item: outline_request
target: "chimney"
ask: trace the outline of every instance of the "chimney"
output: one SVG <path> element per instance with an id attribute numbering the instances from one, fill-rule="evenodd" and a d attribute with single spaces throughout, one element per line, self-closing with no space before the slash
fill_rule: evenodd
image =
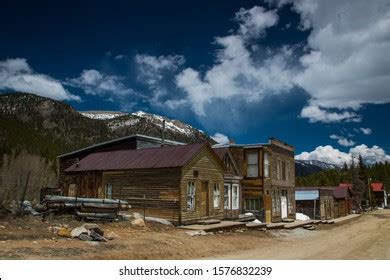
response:
<path id="1" fill-rule="evenodd" d="M 165 120 L 163 120 L 162 130 L 161 141 L 161 146 L 164 146 L 165 136 Z"/>

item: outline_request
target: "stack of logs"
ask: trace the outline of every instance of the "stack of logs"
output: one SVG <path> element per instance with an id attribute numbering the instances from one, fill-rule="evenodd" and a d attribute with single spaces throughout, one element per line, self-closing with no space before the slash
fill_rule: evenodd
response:
<path id="1" fill-rule="evenodd" d="M 85 219 L 89 219 L 116 220 L 118 217 L 120 211 L 126 211 L 131 207 L 128 202 L 124 200 L 114 199 L 83 198 L 77 197 L 59 196 L 51 195 L 47 195 L 43 202 L 47 210 L 57 210 L 63 212 L 73 212 L 77 217 Z"/>

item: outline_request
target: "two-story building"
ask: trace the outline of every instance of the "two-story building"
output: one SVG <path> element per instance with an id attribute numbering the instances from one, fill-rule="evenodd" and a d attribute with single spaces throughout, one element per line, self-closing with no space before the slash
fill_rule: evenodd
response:
<path id="1" fill-rule="evenodd" d="M 252 144 L 231 144 L 223 146 L 229 148 L 240 168 L 243 179 L 241 180 L 242 194 L 242 206 L 244 211 L 248 212 L 252 212 L 267 222 L 277 222 L 287 218 L 291 219 L 295 219 L 295 175 L 294 152 L 294 147 L 274 138 L 270 138 L 268 143 Z"/>

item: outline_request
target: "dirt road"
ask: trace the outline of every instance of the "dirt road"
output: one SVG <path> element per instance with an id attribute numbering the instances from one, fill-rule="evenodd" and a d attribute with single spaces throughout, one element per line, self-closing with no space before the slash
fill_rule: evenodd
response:
<path id="1" fill-rule="evenodd" d="M 119 237 L 109 242 L 87 242 L 76 239 L 63 238 L 52 234 L 47 228 L 52 224 L 66 222 L 71 227 L 80 226 L 81 222 L 75 221 L 71 218 L 64 220 L 43 221 L 35 219 L 13 219 L 6 221 L 0 221 L 0 259 L 208 259 L 212 258 L 217 259 L 390 259 L 390 210 L 379 210 L 339 225 L 320 225 L 317 231 L 309 231 L 304 229 L 259 231 L 255 230 L 249 230 L 245 232 L 235 231 L 219 233 L 212 235 L 192 237 L 186 234 L 184 230 L 171 227 L 165 227 L 149 224 L 144 228 L 133 227 L 130 223 L 104 223 L 100 225 L 105 232 L 115 232 Z"/>
<path id="2" fill-rule="evenodd" d="M 368 214 L 342 224 L 329 227 L 323 227 L 318 231 L 310 232 L 313 234 L 307 234 L 304 229 L 297 229 L 289 232 L 284 231 L 274 234 L 279 235 L 274 242 L 250 251 L 243 251 L 232 254 L 218 255 L 215 259 L 385 259 L 390 260 L 390 210 L 378 210 L 372 213 Z"/>

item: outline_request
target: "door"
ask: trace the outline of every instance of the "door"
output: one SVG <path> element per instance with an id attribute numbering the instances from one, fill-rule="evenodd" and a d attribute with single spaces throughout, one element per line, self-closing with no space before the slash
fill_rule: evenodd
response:
<path id="1" fill-rule="evenodd" d="M 68 196 L 73 197 L 77 196 L 76 195 L 76 184 L 72 183 L 73 184 L 69 184 L 68 189 Z"/>
<path id="2" fill-rule="evenodd" d="M 202 182 L 201 189 L 201 216 L 204 217 L 209 216 L 209 189 L 208 182 Z"/>
<path id="3" fill-rule="evenodd" d="M 285 196 L 281 196 L 281 218 L 283 219 L 288 217 L 287 212 L 287 197 Z"/>

